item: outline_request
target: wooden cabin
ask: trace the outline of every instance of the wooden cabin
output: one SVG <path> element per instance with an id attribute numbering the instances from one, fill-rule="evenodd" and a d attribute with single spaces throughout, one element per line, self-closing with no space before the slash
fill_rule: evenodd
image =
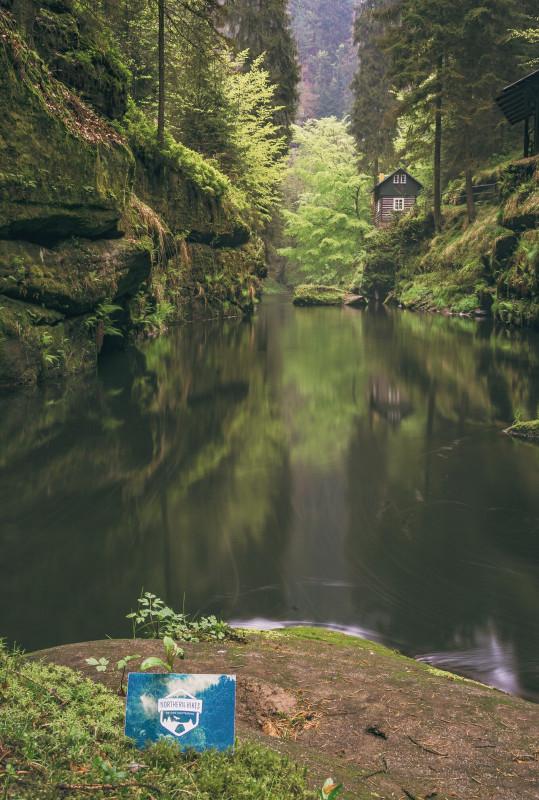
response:
<path id="1" fill-rule="evenodd" d="M 504 88 L 501 93 L 496 99 L 497 103 L 504 115 L 511 125 L 524 122 L 524 158 L 539 154 L 539 70 L 536 70 L 518 81 Z"/>
<path id="2" fill-rule="evenodd" d="M 415 205 L 423 185 L 401 167 L 387 176 L 380 176 L 380 180 L 373 190 L 374 198 L 374 222 L 377 227 L 383 227 L 393 221 L 396 216 L 410 211 Z"/>

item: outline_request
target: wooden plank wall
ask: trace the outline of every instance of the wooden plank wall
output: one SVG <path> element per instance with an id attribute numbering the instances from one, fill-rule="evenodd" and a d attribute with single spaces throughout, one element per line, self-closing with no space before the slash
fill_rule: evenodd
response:
<path id="1" fill-rule="evenodd" d="M 394 216 L 408 211 L 415 206 L 417 198 L 415 197 L 404 197 L 404 211 L 396 211 L 393 207 L 393 198 L 389 197 L 381 198 L 380 204 L 381 202 L 380 210 L 376 206 L 375 217 L 375 224 L 379 226 L 390 223 Z"/>

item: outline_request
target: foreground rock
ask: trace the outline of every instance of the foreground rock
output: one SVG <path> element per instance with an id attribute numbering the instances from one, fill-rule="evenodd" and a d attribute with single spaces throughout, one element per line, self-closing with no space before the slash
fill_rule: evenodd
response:
<path id="1" fill-rule="evenodd" d="M 418 800 L 481 799 L 528 800 L 535 798 L 539 777 L 539 706 L 405 658 L 374 643 L 316 629 L 301 628 L 267 633 L 248 633 L 246 644 L 225 642 L 185 645 L 186 661 L 177 663 L 179 672 L 230 672 L 238 675 L 238 737 L 263 741 L 307 766 L 314 786 L 330 774 L 344 783 L 353 798 L 414 798 Z M 78 669 L 95 680 L 117 687 L 117 675 L 99 674 L 85 664 L 85 658 L 102 655 L 112 660 L 135 652 L 143 656 L 160 653 L 160 643 L 153 641 L 108 640 L 60 647 L 36 653 L 34 657 Z"/>
<path id="2" fill-rule="evenodd" d="M 514 437 L 531 440 L 539 442 L 539 420 L 533 420 L 531 421 L 525 421 L 516 423 L 506 430 L 506 433 Z"/>

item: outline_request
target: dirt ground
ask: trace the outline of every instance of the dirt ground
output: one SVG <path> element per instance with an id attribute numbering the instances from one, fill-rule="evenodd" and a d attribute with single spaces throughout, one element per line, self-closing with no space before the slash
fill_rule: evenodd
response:
<path id="1" fill-rule="evenodd" d="M 317 629 L 299 629 L 247 634 L 245 643 L 206 643 L 185 645 L 186 659 L 177 663 L 176 672 L 237 674 L 238 680 L 238 737 L 262 741 L 307 766 L 314 786 L 330 776 L 345 784 L 347 798 L 396 800 L 488 800 L 539 800 L 539 706 L 421 664 L 373 643 Z M 100 674 L 86 665 L 85 658 L 103 656 L 115 661 L 125 654 L 160 655 L 160 643 L 149 640 L 109 640 L 62 646 L 33 655 L 77 670 L 116 689 L 119 681 L 115 673 Z"/>

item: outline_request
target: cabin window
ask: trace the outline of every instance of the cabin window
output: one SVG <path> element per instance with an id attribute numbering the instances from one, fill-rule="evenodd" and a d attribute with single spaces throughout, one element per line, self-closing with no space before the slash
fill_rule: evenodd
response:
<path id="1" fill-rule="evenodd" d="M 406 174 L 402 173 L 400 176 L 400 183 L 402 184 L 406 184 L 407 180 L 407 178 Z"/>
<path id="2" fill-rule="evenodd" d="M 398 184 L 400 182 L 400 178 L 399 174 L 395 174 L 393 177 L 393 182 L 394 184 Z"/>
<path id="3" fill-rule="evenodd" d="M 394 198 L 393 203 L 393 209 L 396 211 L 400 211 L 404 210 L 404 198 Z"/>

